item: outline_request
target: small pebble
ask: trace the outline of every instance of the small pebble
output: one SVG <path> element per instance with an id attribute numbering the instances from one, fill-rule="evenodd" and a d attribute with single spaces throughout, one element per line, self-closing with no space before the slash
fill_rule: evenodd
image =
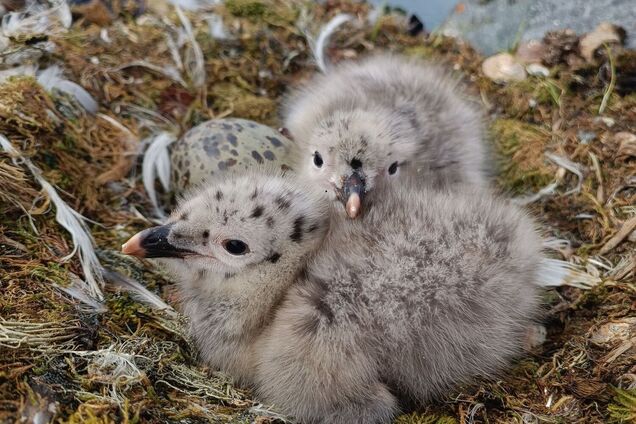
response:
<path id="1" fill-rule="evenodd" d="M 549 69 L 544 66 L 540 64 L 534 63 L 527 65 L 526 70 L 529 75 L 536 76 L 547 77 L 551 74 L 550 73 Z"/>
<path id="2" fill-rule="evenodd" d="M 496 82 L 520 81 L 526 79 L 526 72 L 522 64 L 516 61 L 514 57 L 507 53 L 501 53 L 485 59 L 482 65 L 482 71 L 488 78 Z"/>
<path id="3" fill-rule="evenodd" d="M 596 27 L 592 32 L 588 33 L 581 38 L 579 42 L 579 47 L 581 55 L 588 63 L 594 63 L 594 53 L 605 44 L 607 45 L 614 44 L 622 44 L 624 37 L 621 33 L 621 29 L 613 24 L 607 22 L 603 22 Z"/>

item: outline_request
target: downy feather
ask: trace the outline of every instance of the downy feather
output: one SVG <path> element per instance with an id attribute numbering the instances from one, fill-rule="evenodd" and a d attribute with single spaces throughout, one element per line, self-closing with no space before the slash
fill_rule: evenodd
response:
<path id="1" fill-rule="evenodd" d="M 55 189 L 42 175 L 40 170 L 27 158 L 20 154 L 6 137 L 0 134 L 0 144 L 3 148 L 13 159 L 14 163 L 22 163 L 26 165 L 56 207 L 56 221 L 61 225 L 71 234 L 73 245 L 73 250 L 61 260 L 68 261 L 78 252 L 86 283 L 86 290 L 89 295 L 99 300 L 103 300 L 103 295 L 100 287 L 104 285 L 101 273 L 102 268 L 94 249 L 94 241 L 83 216 L 69 206 L 59 195 Z"/>

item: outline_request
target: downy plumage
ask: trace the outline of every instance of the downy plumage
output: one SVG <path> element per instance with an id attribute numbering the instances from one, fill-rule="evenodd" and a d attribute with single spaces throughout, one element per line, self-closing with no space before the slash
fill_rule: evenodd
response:
<path id="1" fill-rule="evenodd" d="M 458 384 L 494 376 L 523 350 L 524 341 L 540 311 L 539 296 L 543 260 L 541 243 L 532 221 L 518 208 L 473 189 L 454 196 L 415 184 L 407 177 L 358 220 L 331 220 L 324 192 L 294 177 L 255 171 L 245 175 L 229 175 L 183 201 L 166 225 L 142 231 L 123 246 L 124 253 L 160 259 L 177 281 L 203 360 L 253 387 L 260 399 L 305 422 L 354 423 L 387 422 L 405 404 L 420 404 L 447 392 Z"/>
<path id="2" fill-rule="evenodd" d="M 433 188 L 447 188 L 462 184 L 471 184 L 482 187 L 487 184 L 482 122 L 480 113 L 463 97 L 457 87 L 457 81 L 447 76 L 442 69 L 424 62 L 387 54 L 382 54 L 355 62 L 346 62 L 315 76 L 287 99 L 284 111 L 284 124 L 298 145 L 295 163 L 295 169 L 345 204 L 348 215 L 353 218 L 360 214 L 362 206 L 375 196 L 374 189 L 381 180 L 401 185 L 401 174 L 417 171 L 421 182 Z"/>

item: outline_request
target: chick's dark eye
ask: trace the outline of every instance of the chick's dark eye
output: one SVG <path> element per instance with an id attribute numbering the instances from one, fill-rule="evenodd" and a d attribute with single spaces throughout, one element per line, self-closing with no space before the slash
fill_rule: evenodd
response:
<path id="1" fill-rule="evenodd" d="M 248 251 L 248 246 L 241 240 L 232 239 L 230 240 L 226 240 L 222 243 L 226 251 L 233 255 L 245 255 Z"/>
<path id="2" fill-rule="evenodd" d="M 316 167 L 321 168 L 323 164 L 323 160 L 322 157 L 319 152 L 315 151 L 313 157 L 313 162 Z"/>
<path id="3" fill-rule="evenodd" d="M 388 173 L 391 175 L 393 175 L 397 172 L 398 166 L 398 162 L 395 162 L 391 164 L 388 169 Z"/>

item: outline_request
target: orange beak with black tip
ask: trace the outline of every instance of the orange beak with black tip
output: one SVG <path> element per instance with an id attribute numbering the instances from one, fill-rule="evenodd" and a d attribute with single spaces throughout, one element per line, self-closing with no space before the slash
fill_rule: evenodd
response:
<path id="1" fill-rule="evenodd" d="M 171 230 L 172 224 L 168 224 L 147 229 L 140 232 L 131 237 L 127 242 L 122 245 L 122 253 L 127 255 L 134 256 L 141 258 L 182 258 L 196 253 L 186 249 L 179 248 L 169 243 L 168 238 Z"/>
<path id="2" fill-rule="evenodd" d="M 343 187 L 340 194 L 340 198 L 344 205 L 348 217 L 354 219 L 358 217 L 362 211 L 362 206 L 366 190 L 364 177 L 355 171 L 348 177 L 347 177 L 343 183 Z"/>

